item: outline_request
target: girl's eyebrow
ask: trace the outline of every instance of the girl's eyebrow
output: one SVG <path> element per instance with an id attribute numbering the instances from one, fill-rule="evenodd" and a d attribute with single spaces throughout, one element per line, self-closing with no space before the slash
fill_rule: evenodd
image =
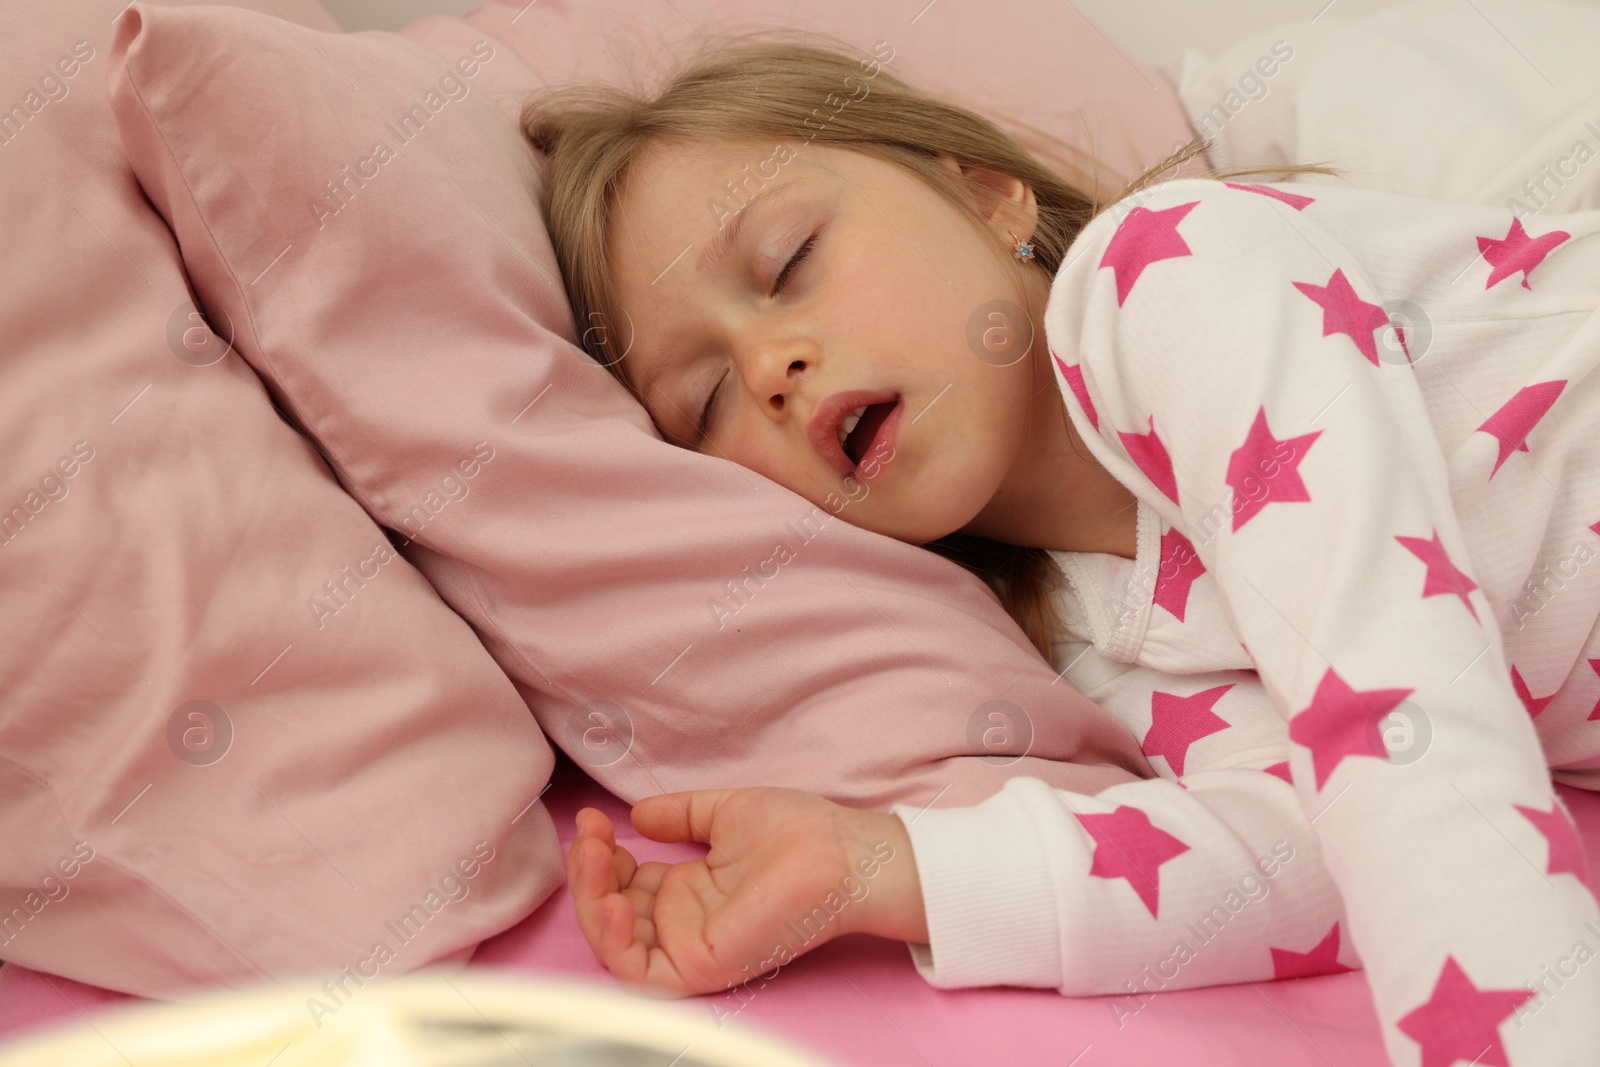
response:
<path id="1" fill-rule="evenodd" d="M 743 205 L 730 223 L 724 226 L 702 255 L 697 263 L 697 272 L 702 274 L 715 270 L 737 245 L 744 221 L 758 204 L 767 210 L 778 203 L 792 190 L 805 184 L 808 179 L 802 177 L 778 186 L 770 186 L 757 194 Z"/>

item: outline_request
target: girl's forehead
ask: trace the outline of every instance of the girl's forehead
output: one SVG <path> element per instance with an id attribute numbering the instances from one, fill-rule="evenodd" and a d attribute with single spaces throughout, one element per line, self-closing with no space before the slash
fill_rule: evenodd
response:
<path id="1" fill-rule="evenodd" d="M 782 143 L 706 139 L 650 145 L 640 150 L 619 183 L 606 225 L 608 246 L 613 250 L 613 257 L 630 258 L 642 255 L 653 261 L 660 254 L 678 255 L 686 242 L 695 246 L 708 243 L 759 194 L 803 175 L 813 179 L 836 180 L 831 162 L 820 165 L 816 149 L 808 148 L 805 156 Z"/>
<path id="2" fill-rule="evenodd" d="M 635 157 L 633 170 L 654 177 L 666 175 L 696 173 L 709 169 L 731 168 L 736 173 L 741 164 L 760 159 L 773 153 L 778 142 L 793 140 L 786 138 L 741 138 L 706 136 L 707 137 L 661 139 L 644 146 Z M 799 146 L 790 143 L 790 152 Z"/>
<path id="3" fill-rule="evenodd" d="M 745 138 L 710 137 L 661 140 L 641 147 L 623 176 L 620 200 L 639 193 L 677 195 L 687 186 L 698 193 L 697 205 L 719 194 L 734 204 L 759 192 L 764 186 L 800 171 L 815 172 L 817 177 L 839 179 L 840 170 L 872 166 L 879 162 L 868 154 L 807 142 L 803 137 L 777 136 Z"/>
<path id="4" fill-rule="evenodd" d="M 617 184 L 611 207 L 611 220 L 622 220 L 630 228 L 683 216 L 691 205 L 695 207 L 721 190 L 723 182 L 738 177 L 741 146 L 723 141 L 701 141 L 653 143 L 641 148 L 628 165 Z"/>

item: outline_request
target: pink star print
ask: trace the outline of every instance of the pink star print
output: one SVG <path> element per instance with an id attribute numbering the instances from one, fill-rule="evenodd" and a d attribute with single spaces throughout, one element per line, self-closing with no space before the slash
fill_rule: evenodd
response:
<path id="1" fill-rule="evenodd" d="M 1265 768 L 1265 772 L 1279 777 L 1286 782 L 1292 784 L 1292 779 L 1288 761 L 1283 761 L 1272 765 Z"/>
<path id="2" fill-rule="evenodd" d="M 1228 728 L 1230 724 L 1215 714 L 1211 709 L 1222 695 L 1234 686 L 1230 683 L 1204 690 L 1187 697 L 1159 691 L 1152 692 L 1152 724 L 1142 743 L 1142 749 L 1147 758 L 1162 754 L 1175 774 L 1182 776 L 1187 752 L 1191 743 Z"/>
<path id="3" fill-rule="evenodd" d="M 1387 752 L 1377 729 L 1380 720 L 1412 693 L 1413 689 L 1385 689 L 1358 691 L 1351 689 L 1333 668 L 1329 668 L 1325 673 L 1310 705 L 1292 717 L 1289 728 L 1291 740 L 1311 750 L 1317 790 L 1321 790 L 1329 777 L 1346 756 L 1361 755 L 1386 758 Z"/>
<path id="4" fill-rule="evenodd" d="M 1108 244 L 1099 267 L 1111 266 L 1114 270 L 1119 306 L 1123 304 L 1128 294 L 1146 267 L 1160 260 L 1189 256 L 1193 253 L 1176 229 L 1177 224 L 1200 202 L 1196 201 L 1157 211 L 1142 207 L 1135 207 L 1122 222 Z"/>
<path id="5" fill-rule="evenodd" d="M 1094 428 L 1098 431 L 1098 420 L 1096 411 L 1090 399 L 1079 364 L 1066 365 L 1052 349 L 1051 354 L 1077 400 Z"/>
<path id="6" fill-rule="evenodd" d="M 1096 843 L 1090 876 L 1110 879 L 1125 878 L 1154 918 L 1158 917 L 1159 895 L 1159 866 L 1190 848 L 1175 837 L 1153 826 L 1144 811 L 1127 806 L 1120 806 L 1108 814 L 1074 815 Z"/>
<path id="7" fill-rule="evenodd" d="M 1585 721 L 1591 721 L 1600 720 L 1600 702 L 1598 702 Z M 1595 672 L 1600 676 L 1600 659 L 1588 659 L 1588 663 Z"/>
<path id="8" fill-rule="evenodd" d="M 1365 357 L 1375 366 L 1380 365 L 1374 332 L 1390 324 L 1389 316 L 1381 306 L 1364 301 L 1358 296 L 1341 269 L 1336 269 L 1326 287 L 1296 281 L 1292 285 L 1323 308 L 1323 337 L 1339 333 L 1348 335 Z M 1403 333 L 1396 330 L 1409 361 L 1409 351 L 1405 345 Z"/>
<path id="9" fill-rule="evenodd" d="M 1176 527 L 1171 527 L 1163 535 L 1161 543 L 1160 565 L 1152 603 L 1164 608 L 1180 621 L 1184 621 L 1187 601 L 1193 582 L 1206 571 L 1191 543 Z"/>
<path id="10" fill-rule="evenodd" d="M 1443 594 L 1459 596 L 1475 620 L 1479 620 L 1468 594 L 1479 587 L 1469 576 L 1455 567 L 1448 557 L 1436 529 L 1430 541 L 1415 537 L 1397 536 L 1397 540 L 1427 566 L 1427 572 L 1422 593 L 1423 598 Z"/>
<path id="11" fill-rule="evenodd" d="M 1556 692 L 1552 692 L 1549 696 L 1541 698 L 1534 698 L 1516 666 L 1512 664 L 1511 671 L 1511 676 L 1516 693 L 1523 703 L 1531 718 L 1536 718 L 1555 697 Z"/>
<path id="12" fill-rule="evenodd" d="M 1274 980 L 1348 972 L 1350 968 L 1339 963 L 1337 959 L 1340 940 L 1339 926 L 1337 921 L 1326 936 L 1309 952 L 1301 953 L 1275 948 L 1270 949 L 1274 966 Z"/>
<path id="13" fill-rule="evenodd" d="M 1576 830 L 1560 806 L 1552 798 L 1551 811 L 1545 812 L 1519 805 L 1512 805 L 1521 814 L 1546 838 L 1548 844 L 1547 875 L 1571 873 L 1587 888 L 1593 889 L 1589 885 L 1584 851 Z"/>
<path id="14" fill-rule="evenodd" d="M 1245 503 L 1234 510 L 1232 530 L 1236 531 L 1272 502 L 1310 501 L 1310 496 L 1298 472 L 1298 465 L 1321 431 L 1282 440 L 1273 437 L 1268 427 L 1263 406 L 1258 411 L 1244 444 L 1231 454 L 1225 481 Z M 1281 458 L 1277 447 L 1283 443 L 1289 443 L 1293 458 L 1286 461 Z M 1257 482 L 1265 482 L 1266 492 L 1259 492 Z"/>
<path id="15" fill-rule="evenodd" d="M 1480 251 L 1493 268 L 1484 288 L 1490 288 L 1519 271 L 1523 273 L 1522 287 L 1532 290 L 1528 280 L 1529 273 L 1541 264 L 1550 251 L 1570 238 L 1570 233 L 1557 230 L 1537 238 L 1530 238 L 1523 227 L 1520 219 L 1514 219 L 1506 237 L 1498 240 L 1479 236 L 1477 240 Z"/>
<path id="16" fill-rule="evenodd" d="M 1397 1027 L 1421 1045 L 1422 1067 L 1450 1067 L 1462 1059 L 1480 1067 L 1510 1067 L 1498 1032 L 1500 1024 L 1525 1002 L 1536 995 L 1531 989 L 1495 989 L 1479 990 L 1452 956 L 1447 956 L 1429 1001 L 1399 1019 Z"/>
<path id="17" fill-rule="evenodd" d="M 1315 202 L 1314 198 L 1282 191 L 1266 185 L 1256 184 L 1237 184 L 1229 182 L 1223 182 L 1230 188 L 1256 193 L 1279 200 L 1288 204 L 1298 211 Z"/>
<path id="18" fill-rule="evenodd" d="M 1149 434 L 1134 434 L 1118 431 L 1118 436 L 1130 457 L 1151 482 L 1174 502 L 1178 503 L 1178 492 L 1170 456 L 1153 427 L 1153 415 L 1148 417 Z"/>
<path id="19" fill-rule="evenodd" d="M 1524 387 L 1518 392 L 1476 430 L 1491 434 L 1498 439 L 1499 449 L 1497 460 L 1491 472 L 1490 478 L 1514 451 L 1529 452 L 1525 439 L 1534 427 L 1546 414 L 1566 385 L 1566 380 L 1555 380 Z"/>

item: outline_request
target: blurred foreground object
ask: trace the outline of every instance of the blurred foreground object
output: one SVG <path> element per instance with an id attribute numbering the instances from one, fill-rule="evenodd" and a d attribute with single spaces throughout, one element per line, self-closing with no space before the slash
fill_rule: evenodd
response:
<path id="1" fill-rule="evenodd" d="M 530 980 L 496 973 L 450 974 L 424 971 L 353 989 L 352 995 L 336 997 L 309 982 L 212 993 L 185 1003 L 152 1003 L 102 1013 L 0 1046 L 0 1067 L 224 1067 L 502 1067 L 827 1067 L 825 1062 L 740 1025 L 722 1027 L 689 1004 L 650 1000 L 605 986 Z"/>

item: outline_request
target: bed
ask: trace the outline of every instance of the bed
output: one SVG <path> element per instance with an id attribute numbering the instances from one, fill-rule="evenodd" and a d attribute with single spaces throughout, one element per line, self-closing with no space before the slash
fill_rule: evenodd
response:
<path id="1" fill-rule="evenodd" d="M 540 364 L 518 346 L 576 340 L 515 183 L 471 184 L 467 159 L 534 181 L 508 122 L 519 89 L 586 76 L 648 77 L 674 19 L 732 31 L 752 5 L 486 4 L 463 17 L 427 16 L 394 37 L 348 38 L 310 2 L 240 13 L 99 4 L 79 20 L 34 7 L 35 24 L 11 46 L 41 87 L 4 137 L 14 155 L 73 130 L 84 145 L 7 178 L 51 206 L 34 227 L 72 226 L 82 243 L 51 266 L 63 275 L 115 269 L 101 287 L 162 288 L 138 314 L 74 321 L 65 304 L 49 305 L 52 333 L 14 309 L 13 332 L 43 358 L 94 347 L 45 388 L 40 363 L 11 367 L 12 445 L 43 477 L 16 490 L 24 518 L 4 528 L 0 578 L 36 627 L 4 661 L 12 679 L 0 792 L 15 852 L 4 884 L 20 901 L 85 824 L 101 856 L 0 948 L 0 1033 L 13 1034 L 190 985 L 330 968 L 364 947 L 361 926 L 452 868 L 481 835 L 499 857 L 425 935 L 409 960 L 606 980 L 578 933 L 558 867 L 578 807 L 599 806 L 624 828 L 626 802 L 665 789 L 771 780 L 878 807 L 904 799 L 971 801 L 1018 772 L 1085 790 L 1149 770 L 1136 746 L 1052 680 L 989 594 L 952 566 L 847 529 L 737 607 L 745 637 L 721 636 L 714 665 L 689 656 L 707 631 L 703 590 L 727 577 L 703 544 L 683 543 L 697 501 L 739 499 L 721 555 L 756 560 L 793 503 L 720 467 L 665 468 L 639 415 L 572 361 Z M 1111 189 L 1200 130 L 1217 136 L 1211 163 L 1328 160 L 1359 185 L 1550 212 L 1600 207 L 1600 184 L 1577 143 L 1600 146 L 1600 78 L 1584 60 L 1600 38 L 1594 7 L 1422 0 L 1346 24 L 1334 13 L 1253 34 L 1210 56 L 1190 48 L 1160 71 L 1135 63 L 1072 11 L 1020 3 L 1004 16 L 1080 42 L 1083 75 L 1029 110 L 1038 79 L 998 79 L 953 59 L 983 31 L 958 19 L 910 29 L 921 5 L 806 5 L 805 15 L 853 43 L 899 42 L 908 75 L 1097 154 Z M 1046 990 L 932 990 L 899 944 L 849 938 L 822 948 L 748 1002 L 701 1001 L 844 1063 L 1381 1063 L 1379 1028 L 1360 972 L 1266 984 L 1069 1000 Z M 426 80 L 398 83 L 393 100 L 427 107 L 392 166 L 353 136 L 330 142 L 303 171 L 255 174 L 202 151 L 231 136 L 227 161 L 263 142 L 351 118 L 340 82 L 363 85 L 394 53 Z M 423 177 L 479 245 L 422 248 L 393 298 L 336 280 L 387 249 L 337 243 L 402 200 L 407 164 L 431 152 Z M 1039 710 L 1039 746 L 1009 763 L 963 747 L 967 713 L 998 690 Z M 629 495 L 668 488 L 686 496 L 655 557 L 599 535 Z M 775 696 L 745 736 L 685 735 L 674 708 L 727 719 L 740 657 L 772 675 Z M 197 47 L 249 31 L 302 64 L 299 94 L 252 93 L 250 55 Z M 865 596 L 891 623 L 842 660 L 827 631 L 865 626 L 817 604 L 880 574 Z M 470 310 L 481 362 L 424 358 L 460 342 L 439 322 L 394 326 L 407 306 Z M 187 123 L 209 103 L 191 88 L 222 68 L 236 81 L 230 130 Z M 956 729 L 904 739 L 915 706 L 953 684 Z M 1600 877 L 1600 798 L 1562 787 Z M 780 632 L 838 675 L 819 682 L 762 650 Z M 586 466 L 577 415 L 608 426 L 613 467 Z M 154 358 L 105 345 L 115 328 L 165 339 Z M 865 702 L 888 710 L 865 746 L 851 712 Z M 586 544 L 547 527 L 584 509 Z M 517 561 L 531 529 L 548 559 L 540 571 Z M 514 498 L 506 479 L 542 487 L 538 510 Z M 670 859 L 684 850 L 629 840 L 638 855 Z M 181 603 L 181 628 L 160 612 L 113 607 Z M 82 175 L 115 156 L 119 170 L 95 187 Z M 396 886 L 392 901 L 359 897 L 377 882 Z M 97 400 L 93 413 L 61 399 L 70 390 Z M 606 693 L 646 694 L 624 712 Z M 41 729 L 65 710 L 82 726 Z M 208 500 L 178 512 L 151 502 Z M 128 221 L 106 233 L 113 203 Z M 595 503 L 601 472 L 616 489 Z"/>
<path id="2" fill-rule="evenodd" d="M 996 989 L 934 990 L 915 973 L 904 946 L 874 938 L 846 936 L 824 946 L 749 995 L 697 998 L 690 1004 L 724 1026 L 753 1026 L 842 1065 L 910 1067 L 976 1064 L 1210 1064 L 1270 1063 L 1291 1067 L 1356 1067 L 1383 1062 L 1383 1042 L 1362 972 L 1120 997 L 1064 998 L 1050 990 Z M 609 978 L 586 946 L 563 888 L 519 924 L 484 942 L 468 965 L 528 976 L 609 984 Z M 0 1028 L 23 1036 L 47 1022 L 69 1022 L 127 1002 L 121 994 L 9 965 L 0 969 Z M 597 806 L 617 823 L 619 842 L 641 858 L 672 860 L 694 855 L 689 846 L 668 846 L 640 839 L 626 824 L 626 806 L 569 763 L 557 769 L 550 806 L 565 845 L 572 836 L 571 817 L 581 806 Z M 1592 879 L 1600 872 L 1600 798 L 1586 791 L 1557 787 L 1583 833 Z"/>

